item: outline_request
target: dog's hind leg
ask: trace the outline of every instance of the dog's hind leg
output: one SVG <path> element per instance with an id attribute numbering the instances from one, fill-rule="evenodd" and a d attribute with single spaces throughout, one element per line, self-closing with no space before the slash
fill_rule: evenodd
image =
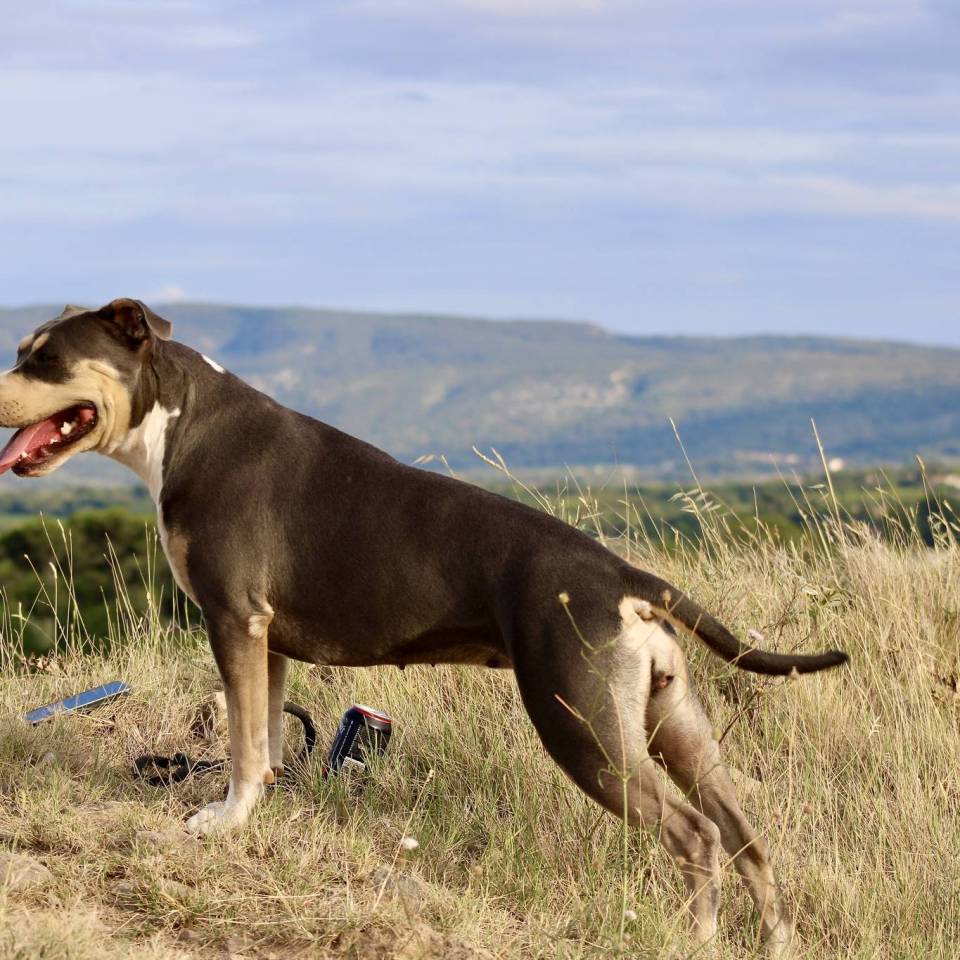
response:
<path id="1" fill-rule="evenodd" d="M 283 709 L 285 698 L 284 693 L 289 664 L 288 658 L 280 654 L 270 652 L 268 656 L 268 675 L 269 695 L 268 716 L 269 762 L 275 776 L 280 776 L 283 771 L 283 726 L 284 718 Z"/>
<path id="2" fill-rule="evenodd" d="M 701 945 L 716 935 L 720 890 L 720 834 L 716 825 L 689 804 L 665 795 L 659 770 L 647 752 L 644 725 L 644 702 L 649 693 L 649 657 L 636 656 L 640 669 L 616 670 L 616 663 L 598 664 L 574 651 L 565 656 L 558 651 L 555 657 L 528 659 L 521 654 L 514 659 L 517 677 L 524 703 L 549 753 L 582 790 L 615 815 L 653 831 L 680 868 L 685 882 L 693 939 Z M 614 673 L 609 678 L 603 666 L 610 666 Z"/>
<path id="3" fill-rule="evenodd" d="M 688 684 L 682 653 L 677 649 L 678 666 L 664 673 L 653 672 L 651 697 L 647 709 L 647 724 L 651 735 L 649 748 L 695 807 L 717 824 L 723 846 L 745 883 L 760 915 L 763 936 L 770 956 L 783 957 L 788 954 L 793 935 L 791 918 L 773 874 L 766 841 L 758 836 L 746 819 L 737 801 L 733 785 L 720 757 L 720 752 L 709 721 Z"/>
<path id="4" fill-rule="evenodd" d="M 267 640 L 268 616 L 260 614 L 245 618 L 222 614 L 212 614 L 205 609 L 211 645 L 225 688 L 231 751 L 231 777 L 226 801 L 208 805 L 187 821 L 188 830 L 204 833 L 240 826 L 247 820 L 266 783 L 275 782 L 271 768 L 268 729 L 268 661 Z"/>

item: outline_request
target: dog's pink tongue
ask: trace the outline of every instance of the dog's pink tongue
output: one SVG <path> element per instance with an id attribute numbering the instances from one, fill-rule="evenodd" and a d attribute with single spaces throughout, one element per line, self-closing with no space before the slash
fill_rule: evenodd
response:
<path id="1" fill-rule="evenodd" d="M 51 428 L 58 429 L 52 418 L 21 429 L 12 437 L 0 454 L 0 474 L 5 473 L 17 462 L 22 455 L 38 445 L 36 440 Z"/>

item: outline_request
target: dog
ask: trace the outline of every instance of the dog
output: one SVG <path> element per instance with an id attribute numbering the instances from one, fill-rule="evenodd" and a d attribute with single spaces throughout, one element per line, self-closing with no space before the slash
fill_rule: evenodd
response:
<path id="1" fill-rule="evenodd" d="M 748 823 L 737 802 L 710 725 L 692 690 L 674 627 L 692 635 L 736 667 L 772 676 L 812 672 L 846 663 L 844 652 L 778 655 L 744 645 L 692 600 L 667 582 L 629 565 L 588 536 L 542 512 L 460 481 L 399 463 L 381 450 L 273 401 L 198 352 L 171 339 L 172 325 L 135 299 L 118 299 L 97 310 L 70 306 L 19 343 L 15 367 L 0 376 L 0 426 L 19 428 L 0 455 L 0 469 L 26 478 L 48 475 L 79 453 L 94 450 L 124 464 L 141 478 L 155 501 L 161 542 L 179 587 L 201 608 L 226 694 L 232 767 L 226 800 L 201 809 L 186 822 L 198 834 L 242 825 L 282 766 L 282 709 L 288 660 L 350 666 L 452 663 L 513 669 L 526 710 L 550 755 L 586 794 L 626 821 L 654 830 L 684 876 L 693 940 L 702 944 L 716 935 L 720 887 L 719 850 L 731 857 L 757 907 L 770 955 L 784 956 L 794 935 L 792 921 L 769 863 L 767 844 Z M 655 763 L 677 783 L 685 799 L 665 793 Z"/>

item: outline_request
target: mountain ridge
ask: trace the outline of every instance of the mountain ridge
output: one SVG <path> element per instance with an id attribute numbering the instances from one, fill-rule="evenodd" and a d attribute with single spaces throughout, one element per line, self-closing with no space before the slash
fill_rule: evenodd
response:
<path id="1" fill-rule="evenodd" d="M 425 455 L 442 455 L 458 469 L 478 465 L 471 448 L 496 448 L 515 466 L 548 468 L 571 464 L 624 464 L 651 476 L 669 476 L 683 463 L 670 420 L 677 424 L 688 454 L 700 470 L 715 475 L 762 468 L 778 458 L 787 465 L 813 464 L 817 456 L 809 420 L 814 417 L 830 455 L 861 463 L 901 462 L 917 454 L 946 458 L 960 457 L 960 350 L 881 340 L 762 334 L 736 338 L 621 334 L 584 321 L 506 320 L 411 312 L 389 313 L 333 309 L 252 307 L 180 302 L 152 306 L 174 323 L 175 334 L 277 399 L 376 444 L 408 462 Z M 0 310 L 0 350 L 11 351 L 21 336 L 62 308 L 35 305 Z"/>

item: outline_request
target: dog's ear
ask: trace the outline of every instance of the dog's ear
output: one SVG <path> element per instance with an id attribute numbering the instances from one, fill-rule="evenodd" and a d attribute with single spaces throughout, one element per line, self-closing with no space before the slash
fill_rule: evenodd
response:
<path id="1" fill-rule="evenodd" d="M 172 324 L 156 314 L 140 301 L 127 298 L 122 298 L 113 301 L 97 311 L 99 315 L 113 325 L 129 339 L 138 343 L 153 337 L 163 340 L 169 340 L 172 335 Z"/>

